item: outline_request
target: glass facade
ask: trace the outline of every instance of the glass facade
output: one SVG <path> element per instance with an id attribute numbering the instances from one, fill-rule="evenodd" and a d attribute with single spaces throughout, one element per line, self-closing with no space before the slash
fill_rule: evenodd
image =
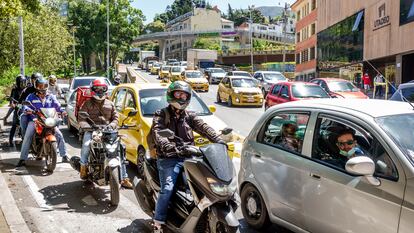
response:
<path id="1" fill-rule="evenodd" d="M 336 69 L 339 67 L 363 61 L 364 24 L 364 11 L 361 11 L 356 14 L 318 33 L 317 38 L 317 47 L 318 51 L 317 56 L 318 69 L 322 71 Z"/>
<path id="2" fill-rule="evenodd" d="M 400 0 L 400 25 L 401 25 L 414 21 L 414 0 Z"/>

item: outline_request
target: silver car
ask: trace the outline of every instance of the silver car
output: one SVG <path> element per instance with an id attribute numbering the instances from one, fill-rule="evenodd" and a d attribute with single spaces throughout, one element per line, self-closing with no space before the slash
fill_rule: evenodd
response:
<path id="1" fill-rule="evenodd" d="M 261 84 L 261 86 L 262 92 L 265 97 L 267 93 L 268 93 L 270 88 L 275 84 L 281 82 L 285 82 L 289 80 L 280 72 L 274 71 L 258 71 L 254 73 L 253 77 L 258 80 Z"/>
<path id="2" fill-rule="evenodd" d="M 318 232 L 322 233 L 343 232 L 394 232 L 414 232 L 414 110 L 410 103 L 378 100 L 325 99 L 292 102 L 272 107 L 260 118 L 244 142 L 242 150 L 239 180 L 242 212 L 247 223 L 254 228 L 261 229 L 271 222 L 281 225 L 296 232 Z"/>

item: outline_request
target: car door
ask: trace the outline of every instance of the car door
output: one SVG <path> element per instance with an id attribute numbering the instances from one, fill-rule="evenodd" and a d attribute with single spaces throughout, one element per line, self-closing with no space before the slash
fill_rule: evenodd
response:
<path id="1" fill-rule="evenodd" d="M 69 98 L 68 103 L 66 109 L 68 116 L 69 121 L 68 124 L 70 124 L 76 128 L 78 129 L 79 128 L 75 114 L 76 99 L 77 93 L 78 92 L 74 91 Z"/>
<path id="2" fill-rule="evenodd" d="M 281 87 L 281 85 L 274 85 L 273 88 L 266 97 L 267 101 L 267 105 L 270 107 L 275 105 L 278 104 L 277 99 L 278 98 Z"/>
<path id="3" fill-rule="evenodd" d="M 126 91 L 123 114 L 123 118 L 125 125 L 130 126 L 129 128 L 121 131 L 121 133 L 127 136 L 123 142 L 125 144 L 127 152 L 127 159 L 130 161 L 135 161 L 138 147 L 141 143 L 142 139 L 141 133 L 139 128 L 140 124 L 138 121 L 138 117 L 140 114 L 135 115 L 137 116 L 127 118 L 129 112 L 133 111 L 137 111 L 137 103 L 136 98 L 132 89 L 127 89 Z M 122 125 L 122 120 L 121 123 Z"/>
<path id="4" fill-rule="evenodd" d="M 282 85 L 281 89 L 278 96 L 277 95 L 276 102 L 279 104 L 287 102 L 291 101 L 290 100 L 290 95 L 291 97 L 290 93 L 289 86 L 285 85 Z"/>
<path id="5" fill-rule="evenodd" d="M 299 227 L 305 229 L 305 221 L 303 213 L 303 188 L 308 175 L 306 163 L 310 154 L 310 144 L 304 143 L 308 138 L 312 139 L 312 133 L 307 131 L 310 113 L 302 111 L 284 111 L 272 114 L 265 120 L 257 137 L 257 141 L 252 142 L 245 154 L 251 154 L 251 156 L 245 156 L 252 161 L 247 162 L 251 167 L 254 178 L 260 187 L 261 194 L 265 200 L 269 215 L 273 218 L 281 219 Z M 296 126 L 297 141 L 295 146 L 291 146 L 284 138 L 284 129 L 290 124 Z"/>
<path id="6" fill-rule="evenodd" d="M 307 181 L 303 187 L 302 192 L 304 196 L 304 205 L 306 224 L 310 232 L 319 232 L 323 233 L 334 232 L 362 232 L 366 233 L 373 232 L 398 232 L 399 219 L 406 181 L 404 172 L 396 156 L 381 137 L 368 124 L 361 120 L 340 114 L 330 112 L 318 114 L 315 125 L 312 154 L 312 163 L 309 163 Z M 344 128 L 351 130 L 355 134 L 354 138 L 358 146 L 364 154 L 372 159 L 376 165 L 375 176 L 380 182 L 379 186 L 370 185 L 365 177 L 351 175 L 337 161 L 343 160 L 338 153 L 339 149 L 336 145 L 338 134 Z"/>
<path id="7" fill-rule="evenodd" d="M 219 82 L 218 89 L 218 94 L 221 100 L 222 99 L 223 101 L 224 95 L 224 90 L 225 86 L 224 86 L 228 79 L 226 76 L 225 79 L 224 77 L 220 83 Z"/>

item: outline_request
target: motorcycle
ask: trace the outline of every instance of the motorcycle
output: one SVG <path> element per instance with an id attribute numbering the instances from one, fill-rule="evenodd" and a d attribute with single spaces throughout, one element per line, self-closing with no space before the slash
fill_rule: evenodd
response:
<path id="1" fill-rule="evenodd" d="M 61 120 L 55 108 L 42 108 L 33 112 L 34 115 L 35 133 L 32 140 L 31 148 L 31 152 L 37 160 L 45 160 L 46 171 L 53 172 L 56 166 L 58 149 L 56 136 L 55 135 L 55 128 L 60 124 Z M 23 101 L 23 105 L 31 106 L 35 109 L 31 103 L 27 101 Z"/>
<path id="2" fill-rule="evenodd" d="M 124 145 L 121 144 L 121 135 L 119 135 L 118 130 L 111 129 L 106 126 L 96 125 L 86 112 L 79 112 L 79 116 L 85 118 L 92 127 L 92 137 L 90 147 L 88 162 L 88 176 L 87 180 L 95 183 L 99 186 L 110 185 L 110 196 L 111 204 L 115 206 L 119 204 L 120 195 L 119 191 L 120 187 L 120 171 L 121 161 L 125 161 L 125 159 L 121 160 L 121 156 L 124 159 L 126 150 Z M 70 164 L 75 170 L 80 171 L 80 157 L 74 155 L 70 160 Z M 129 117 L 136 115 L 137 111 L 131 111 L 128 116 Z M 120 129 L 126 129 L 133 126 L 124 126 L 125 119 Z"/>
<path id="3" fill-rule="evenodd" d="M 239 223 L 235 213 L 238 206 L 237 200 L 237 184 L 236 173 L 232 162 L 228 155 L 226 146 L 222 144 L 210 144 L 200 147 L 185 145 L 182 139 L 178 137 L 169 129 L 158 131 L 159 135 L 169 138 L 176 138 L 179 142 L 178 147 L 181 155 L 186 155 L 187 159 L 184 161 L 183 170 L 186 180 L 178 178 L 176 185 L 176 190 L 171 199 L 166 226 L 175 232 L 212 232 L 210 233 L 238 232 Z M 144 175 L 142 179 L 134 177 L 134 193 L 141 207 L 148 216 L 154 217 L 156 201 L 160 191 L 159 176 L 156 161 L 146 154 L 144 164 Z M 187 191 L 187 185 L 188 183 L 189 191 Z"/>

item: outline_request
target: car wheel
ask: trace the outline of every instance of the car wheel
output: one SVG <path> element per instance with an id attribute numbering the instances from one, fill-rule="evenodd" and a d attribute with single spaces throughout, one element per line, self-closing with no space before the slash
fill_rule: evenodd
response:
<path id="1" fill-rule="evenodd" d="M 143 177 L 144 171 L 145 149 L 141 146 L 140 145 L 137 151 L 137 167 L 138 177 Z"/>
<path id="2" fill-rule="evenodd" d="M 232 100 L 232 96 L 230 95 L 227 102 L 228 107 L 232 107 L 233 105 Z"/>
<path id="3" fill-rule="evenodd" d="M 255 229 L 262 229 L 268 226 L 270 223 L 269 217 L 265 203 L 259 191 L 251 184 L 247 184 L 241 191 L 241 203 L 242 213 L 248 225 Z"/>
<path id="4" fill-rule="evenodd" d="M 217 103 L 221 103 L 222 102 L 218 91 L 217 94 L 217 101 L 216 99 Z"/>

